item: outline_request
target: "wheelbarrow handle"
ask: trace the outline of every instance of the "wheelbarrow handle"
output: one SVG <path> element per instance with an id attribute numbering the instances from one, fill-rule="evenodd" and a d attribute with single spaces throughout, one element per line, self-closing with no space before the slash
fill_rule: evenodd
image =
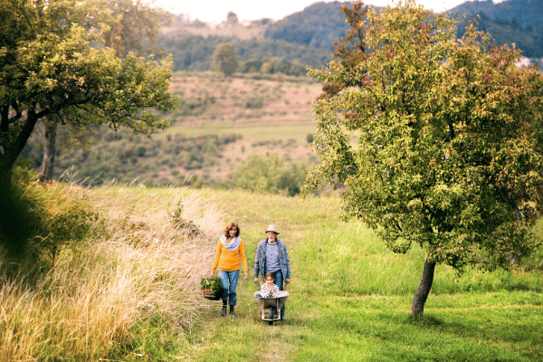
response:
<path id="1" fill-rule="evenodd" d="M 253 283 L 256 285 L 258 291 L 259 289 L 260 291 L 260 283 L 258 281 Z"/>

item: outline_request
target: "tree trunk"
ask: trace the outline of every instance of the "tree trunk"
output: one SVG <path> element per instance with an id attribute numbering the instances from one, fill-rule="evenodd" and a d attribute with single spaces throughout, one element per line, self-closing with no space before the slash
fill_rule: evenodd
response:
<path id="1" fill-rule="evenodd" d="M 424 266 L 423 272 L 420 284 L 415 294 L 412 304 L 412 317 L 422 317 L 424 310 L 424 306 L 430 291 L 433 281 L 436 262 L 428 262 L 426 259 Z"/>
<path id="2" fill-rule="evenodd" d="M 58 123 L 55 115 L 51 115 L 47 117 L 45 123 L 45 133 L 44 152 L 42 164 L 40 168 L 39 175 L 39 183 L 45 183 L 49 182 L 52 180 L 55 163 L 56 145 L 56 139 Z"/>
<path id="3" fill-rule="evenodd" d="M 6 205 L 11 195 L 11 178 L 12 168 L 4 165 L 0 161 L 0 205 L 3 205 L 0 208 L 0 217 L 5 216 L 2 211 L 4 211 L 8 208 L 4 206 Z"/>
<path id="4" fill-rule="evenodd" d="M 22 127 L 4 128 L 0 128 L 0 137 L 2 144 L 0 150 L 0 233 L 2 236 L 0 240 L 4 245 L 10 255 L 22 255 L 25 249 L 25 242 L 24 235 L 28 224 L 23 222 L 24 218 L 21 213 L 13 194 L 12 173 L 15 162 L 23 149 L 38 119 L 44 115 L 39 115 L 33 110 L 28 110 L 26 120 L 22 123 Z M 9 124 L 6 117 L 2 115 L 2 124 Z"/>
<path id="5" fill-rule="evenodd" d="M 18 244 L 15 237 L 17 231 L 16 227 L 17 223 L 14 217 L 14 208 L 12 192 L 12 165 L 0 161 L 0 251 L 7 251 L 8 256 L 19 254 Z"/>

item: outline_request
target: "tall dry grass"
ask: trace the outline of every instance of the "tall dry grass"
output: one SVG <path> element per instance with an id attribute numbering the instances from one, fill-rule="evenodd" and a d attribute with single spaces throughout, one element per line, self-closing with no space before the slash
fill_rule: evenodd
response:
<path id="1" fill-rule="evenodd" d="M 202 300 L 198 290 L 200 277 L 209 273 L 216 234 L 222 227 L 222 215 L 210 199 L 204 200 L 186 189 L 168 190 L 162 193 L 145 190 L 136 193 L 120 188 L 107 188 L 91 190 L 57 184 L 49 187 L 65 188 L 61 192 L 75 195 L 86 194 L 101 216 L 94 224 L 89 239 L 81 242 L 78 247 L 64 250 L 53 268 L 30 282 L 30 273 L 23 268 L 18 276 L 6 281 L 0 291 L 0 361 L 65 360 L 75 361 L 125 358 L 138 353 L 145 357 L 146 350 L 139 343 L 142 332 L 151 324 L 165 333 L 183 334 L 198 319 L 199 311 L 207 306 Z M 185 230 L 176 228 L 170 216 L 179 202 L 183 207 L 182 217 L 195 223 L 202 232 L 199 236 L 189 236 Z"/>

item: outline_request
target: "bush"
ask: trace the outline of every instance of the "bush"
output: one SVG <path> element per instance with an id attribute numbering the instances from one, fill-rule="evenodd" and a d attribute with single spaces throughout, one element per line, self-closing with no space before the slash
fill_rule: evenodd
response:
<path id="1" fill-rule="evenodd" d="M 264 104 L 264 97 L 260 96 L 252 96 L 248 98 L 247 98 L 244 105 L 245 108 L 250 108 L 254 109 L 259 108 L 263 108 Z"/>
<path id="2" fill-rule="evenodd" d="M 194 222 L 190 220 L 186 220 L 182 217 L 183 211 L 183 206 L 181 202 L 179 202 L 176 208 L 171 215 L 170 218 L 176 230 L 182 231 L 190 238 L 203 234 L 201 230 Z"/>
<path id="3" fill-rule="evenodd" d="M 267 157 L 257 154 L 252 155 L 248 157 L 246 164 L 238 167 L 231 175 L 233 185 L 238 188 L 244 189 L 256 192 L 265 192 L 275 194 L 281 193 L 293 196 L 299 194 L 307 173 L 307 167 L 304 163 L 290 165 L 290 167 L 285 167 L 282 161 L 276 153 L 274 153 Z"/>
<path id="4" fill-rule="evenodd" d="M 139 157 L 144 157 L 146 156 L 147 148 L 145 146 L 141 146 L 137 148 L 136 155 Z"/>

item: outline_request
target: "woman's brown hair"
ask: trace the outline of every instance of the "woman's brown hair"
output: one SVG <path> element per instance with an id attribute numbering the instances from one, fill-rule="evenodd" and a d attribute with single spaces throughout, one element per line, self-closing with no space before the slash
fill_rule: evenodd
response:
<path id="1" fill-rule="evenodd" d="M 237 238 L 240 234 L 240 230 L 239 225 L 235 222 L 230 222 L 225 229 L 225 235 L 226 237 L 230 237 L 229 232 L 233 227 L 236 227 L 236 231 L 237 230 L 235 235 Z"/>

